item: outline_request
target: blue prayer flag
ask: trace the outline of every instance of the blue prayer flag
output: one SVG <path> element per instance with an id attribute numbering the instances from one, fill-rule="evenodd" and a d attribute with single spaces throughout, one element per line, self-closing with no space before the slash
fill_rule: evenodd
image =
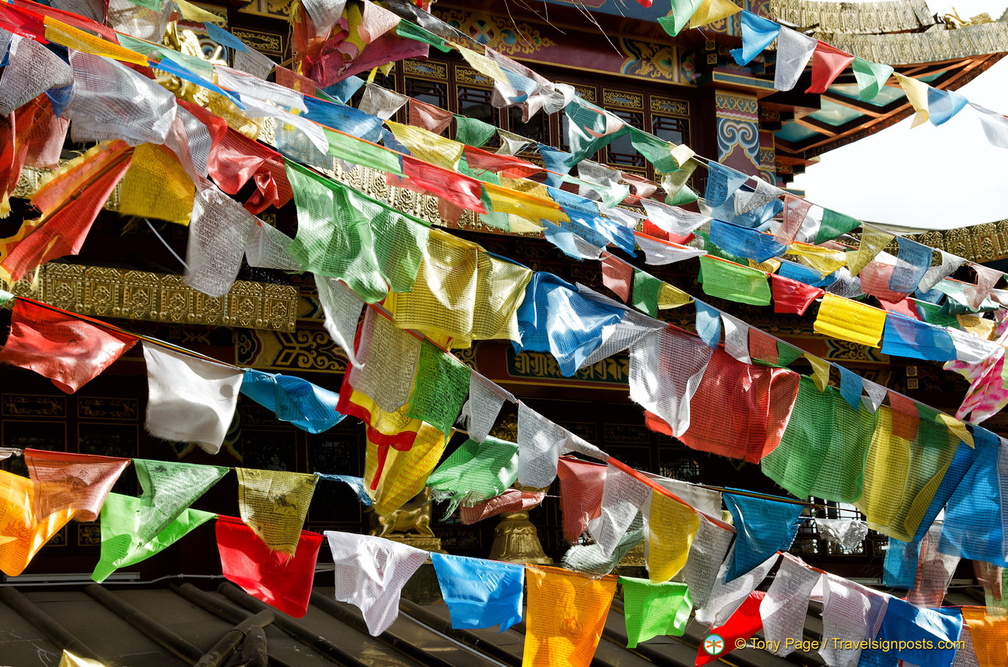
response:
<path id="1" fill-rule="evenodd" d="M 915 583 L 919 552 L 921 544 L 919 539 L 909 542 L 904 542 L 889 536 L 883 564 L 883 585 L 890 588 L 912 589 Z"/>
<path id="2" fill-rule="evenodd" d="M 840 386 L 840 393 L 853 410 L 858 410 L 860 407 L 860 400 L 863 389 L 863 379 L 858 375 L 838 364 L 834 364 L 834 367 L 838 369 L 841 377 Z"/>
<path id="3" fill-rule="evenodd" d="M 897 262 L 890 277 L 889 288 L 893 291 L 908 295 L 916 291 L 921 280 L 931 265 L 933 250 L 929 247 L 902 237 L 896 237 L 899 248 Z"/>
<path id="4" fill-rule="evenodd" d="M 365 81 L 359 77 L 355 76 L 350 76 L 328 87 L 322 89 L 324 92 L 345 104 L 360 88 L 364 86 Z"/>
<path id="5" fill-rule="evenodd" d="M 943 553 L 973 560 L 986 561 L 1002 567 L 1008 567 L 1002 545 L 1003 532 L 1001 514 L 1001 498 L 998 471 L 998 459 L 1002 448 L 997 437 L 990 438 L 975 432 L 974 443 L 976 455 L 971 465 L 946 504 L 945 515 L 938 550 Z M 986 429 L 977 429 L 980 433 Z"/>
<path id="6" fill-rule="evenodd" d="M 338 474 L 329 474 L 317 473 L 320 478 L 327 481 L 341 482 L 347 484 L 355 492 L 362 504 L 369 506 L 373 505 L 373 501 L 366 491 L 362 477 Z"/>
<path id="7" fill-rule="evenodd" d="M 879 640 L 890 642 L 888 656 L 911 664 L 932 667 L 951 667 L 956 651 L 954 642 L 958 641 L 962 628 L 963 620 L 959 610 L 954 608 L 942 609 L 921 608 L 898 598 L 890 597 L 880 628 L 876 636 Z"/>
<path id="8" fill-rule="evenodd" d="M 345 415 L 335 411 L 340 395 L 298 377 L 267 373 L 252 369 L 246 369 L 241 387 L 241 392 L 264 407 L 274 411 L 279 419 L 289 422 L 302 429 L 311 433 L 320 433 L 334 426 L 344 419 Z"/>
<path id="9" fill-rule="evenodd" d="M 751 570 L 778 551 L 787 550 L 796 536 L 804 504 L 734 494 L 729 492 L 722 495 L 725 503 L 734 520 L 737 536 L 725 580 L 731 581 Z"/>
<path id="10" fill-rule="evenodd" d="M 713 161 L 708 163 L 708 174 L 705 195 L 705 202 L 711 206 L 719 206 L 725 203 L 738 189 L 744 183 L 749 179 L 748 175 Z"/>
<path id="11" fill-rule="evenodd" d="M 382 120 L 351 107 L 326 101 L 306 95 L 304 100 L 308 111 L 302 115 L 310 120 L 339 131 L 375 143 L 380 139 L 383 126 Z"/>
<path id="12" fill-rule="evenodd" d="M 719 346 L 721 337 L 721 323 L 720 312 L 712 307 L 697 299 L 694 299 L 696 310 L 696 315 L 695 326 L 699 337 L 711 348 L 716 348 Z"/>
<path id="13" fill-rule="evenodd" d="M 437 575 L 443 598 L 449 609 L 452 627 L 456 629 L 474 629 L 489 628 L 499 625 L 502 632 L 522 620 L 522 604 L 524 580 L 524 565 L 450 555 L 432 552 L 430 556 Z"/>
<path id="14" fill-rule="evenodd" d="M 712 220 L 710 228 L 710 241 L 719 248 L 733 255 L 750 259 L 760 263 L 785 253 L 787 247 L 776 242 L 772 236 L 719 220 Z"/>
<path id="15" fill-rule="evenodd" d="M 741 13 L 741 21 L 743 44 L 740 49 L 732 49 L 730 53 L 739 65 L 746 65 L 770 45 L 779 33 L 780 26 L 776 23 L 744 9 Z"/>
<path id="16" fill-rule="evenodd" d="M 886 318 L 883 340 L 882 351 L 885 354 L 917 359 L 945 362 L 956 358 L 955 346 L 949 333 L 941 327 L 903 316 L 897 313 L 889 313 Z"/>
<path id="17" fill-rule="evenodd" d="M 938 126 L 949 120 L 965 107 L 970 102 L 964 96 L 954 91 L 937 89 L 929 86 L 927 91 L 928 105 L 928 117 L 933 125 Z"/>

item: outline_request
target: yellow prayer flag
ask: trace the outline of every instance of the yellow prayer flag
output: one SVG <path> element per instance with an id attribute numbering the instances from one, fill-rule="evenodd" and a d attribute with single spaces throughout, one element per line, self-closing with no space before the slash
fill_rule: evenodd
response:
<path id="1" fill-rule="evenodd" d="M 949 432 L 953 434 L 970 447 L 975 448 L 974 439 L 972 435 L 967 429 L 965 423 L 949 415 L 942 413 L 938 413 L 936 417 L 937 421 L 944 424 L 948 428 Z"/>
<path id="2" fill-rule="evenodd" d="M 397 140 L 407 147 L 411 154 L 418 159 L 438 165 L 451 170 L 456 170 L 465 147 L 462 143 L 443 137 L 420 127 L 402 124 L 387 120 L 385 122 Z"/>
<path id="3" fill-rule="evenodd" d="M 41 521 L 36 521 L 34 507 L 34 486 L 32 480 L 4 471 L 0 471 L 0 570 L 9 576 L 19 576 L 35 555 L 72 517 L 75 512 L 72 508 L 51 513 Z"/>
<path id="4" fill-rule="evenodd" d="M 121 61 L 139 65 L 148 65 L 148 60 L 147 56 L 81 30 L 68 25 L 49 16 L 44 16 L 45 39 L 62 46 L 86 53 L 108 57 Z"/>
<path id="5" fill-rule="evenodd" d="M 368 438 L 366 446 L 364 485 L 374 500 L 374 511 L 381 515 L 387 516 L 401 507 L 424 489 L 427 480 L 443 454 L 448 438 L 435 427 L 419 420 L 413 420 L 416 425 L 416 438 L 408 450 L 401 450 L 388 446 L 380 477 L 375 485 L 380 459 L 379 446 Z M 354 392 L 354 400 L 357 400 L 358 392 Z"/>
<path id="6" fill-rule="evenodd" d="M 478 275 L 471 336 L 471 340 L 520 340 L 520 332 L 518 327 L 517 310 L 525 296 L 525 289 L 532 277 L 532 270 L 515 263 L 495 258 L 486 252 L 479 252 L 478 257 Z M 468 347 L 463 336 L 453 342 L 453 347 Z"/>
<path id="7" fill-rule="evenodd" d="M 910 104 L 914 107 L 916 114 L 912 123 L 911 127 L 915 127 L 927 121 L 929 117 L 928 108 L 928 90 L 929 86 L 924 82 L 908 77 L 897 72 L 893 72 L 895 77 L 905 93 Z"/>
<path id="8" fill-rule="evenodd" d="M 507 76 L 497 63 L 484 55 L 478 53 L 459 45 L 455 45 L 455 47 L 470 66 L 478 72 L 488 77 L 494 81 L 508 82 Z"/>
<path id="9" fill-rule="evenodd" d="M 308 509 L 318 481 L 317 475 L 283 471 L 236 468 L 239 484 L 239 504 L 240 516 L 271 550 L 294 555 L 297 548 Z"/>
<path id="10" fill-rule="evenodd" d="M 741 8 L 729 0 L 703 0 L 700 5 L 691 17 L 688 25 L 692 28 L 696 28 L 725 19 L 741 11 Z"/>
<path id="11" fill-rule="evenodd" d="M 804 259 L 809 266 L 825 276 L 835 271 L 846 264 L 847 260 L 845 251 L 835 250 L 813 245 L 795 242 L 786 250 L 785 254 L 798 256 Z"/>
<path id="12" fill-rule="evenodd" d="M 771 274 L 772 273 L 776 273 L 782 263 L 780 259 L 772 258 L 760 263 L 758 263 L 751 259 L 748 260 L 748 265 L 765 273 Z"/>
<path id="13" fill-rule="evenodd" d="M 64 649 L 58 667 L 105 667 L 104 663 L 88 658 L 78 656 Z"/>
<path id="14" fill-rule="evenodd" d="M 973 314 L 961 314 L 956 316 L 960 325 L 964 330 L 977 337 L 983 340 L 991 340 L 991 337 L 995 330 L 995 322 Z"/>
<path id="15" fill-rule="evenodd" d="M 528 599 L 526 617 L 526 632 L 522 665 L 526 667 L 589 667 L 602 633 L 607 615 L 616 589 L 617 578 L 612 576 L 595 579 L 570 571 L 541 566 L 526 566 L 526 577 L 528 585 Z"/>
<path id="16" fill-rule="evenodd" d="M 546 220 L 553 222 L 568 222 L 569 218 L 556 202 L 550 199 L 530 193 L 519 192 L 493 183 L 484 183 L 484 191 L 493 211 L 511 214 L 535 221 Z"/>
<path id="17" fill-rule="evenodd" d="M 685 144 L 681 144 L 673 147 L 671 151 L 671 156 L 676 162 L 680 169 L 696 154 L 690 147 Z"/>
<path id="18" fill-rule="evenodd" d="M 885 248 L 896 236 L 879 228 L 868 225 L 863 225 L 860 243 L 857 251 L 848 254 L 847 266 L 851 274 L 856 275 Z"/>
<path id="19" fill-rule="evenodd" d="M 658 308 L 662 310 L 679 307 L 693 302 L 692 298 L 689 294 L 678 288 L 667 283 L 662 283 L 658 296 Z"/>
<path id="20" fill-rule="evenodd" d="M 119 210 L 120 214 L 159 219 L 188 226 L 194 203 L 195 187 L 191 178 L 174 154 L 162 146 L 144 143 L 135 148 L 131 165 L 122 179 Z"/>
<path id="21" fill-rule="evenodd" d="M 884 330 L 886 314 L 883 310 L 874 308 L 865 304 L 827 293 L 823 297 L 814 326 L 814 331 L 820 334 L 878 348 Z"/>
<path id="22" fill-rule="evenodd" d="M 203 23 L 210 22 L 219 25 L 224 25 L 227 21 L 226 17 L 220 15 L 203 9 L 185 0 L 173 0 L 178 8 L 180 13 L 185 20 L 197 23 Z"/>
<path id="23" fill-rule="evenodd" d="M 823 392 L 828 385 L 831 364 L 827 361 L 809 353 L 804 353 L 803 356 L 812 365 L 813 371 L 811 378 L 819 391 Z"/>
<path id="24" fill-rule="evenodd" d="M 651 491 L 650 513 L 648 519 L 648 569 L 651 582 L 658 583 L 668 581 L 682 569 L 686 563 L 693 540 L 699 527 L 700 519 L 695 509 L 656 490 Z"/>
<path id="25" fill-rule="evenodd" d="M 854 504 L 865 515 L 869 528 L 903 541 L 910 541 L 916 533 L 955 454 L 959 439 L 941 425 L 924 420 L 919 421 L 917 437 L 912 441 L 896 436 L 892 430 L 892 410 L 887 404 L 878 408 L 876 427 L 865 458 L 863 490 L 862 496 Z"/>

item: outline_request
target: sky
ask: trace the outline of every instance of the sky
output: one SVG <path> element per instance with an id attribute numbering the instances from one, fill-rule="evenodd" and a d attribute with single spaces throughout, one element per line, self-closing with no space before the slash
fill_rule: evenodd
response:
<path id="1" fill-rule="evenodd" d="M 947 229 L 1008 219 L 1008 149 L 993 147 L 987 142 L 975 110 L 967 106 L 953 118 L 937 128 L 927 122 L 911 130 L 909 118 L 870 137 L 822 155 L 819 163 L 810 166 L 789 185 L 804 192 L 808 200 L 866 221 L 919 229 Z M 958 91 L 973 102 L 1008 115 L 1008 61 L 1007 57 Z M 954 2 L 928 0 L 929 7 L 936 12 L 947 13 L 953 7 L 964 20 L 985 11 L 997 19 L 1008 5 L 1008 0 L 966 0 Z"/>

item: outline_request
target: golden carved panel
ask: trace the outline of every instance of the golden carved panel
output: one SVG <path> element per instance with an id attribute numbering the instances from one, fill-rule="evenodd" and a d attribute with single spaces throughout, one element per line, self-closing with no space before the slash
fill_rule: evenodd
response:
<path id="1" fill-rule="evenodd" d="M 287 332 L 295 330 L 298 295 L 297 287 L 244 281 L 237 281 L 227 295 L 218 298 L 210 297 L 187 286 L 182 276 L 50 262 L 41 268 L 35 288 L 27 279 L 14 284 L 10 290 L 17 295 L 34 298 L 66 310 L 90 316 L 174 323 L 264 329 Z"/>

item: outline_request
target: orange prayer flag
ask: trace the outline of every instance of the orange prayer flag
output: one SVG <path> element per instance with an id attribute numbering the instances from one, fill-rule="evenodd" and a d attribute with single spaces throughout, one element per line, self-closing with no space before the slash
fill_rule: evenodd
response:
<path id="1" fill-rule="evenodd" d="M 545 566 L 527 566 L 528 600 L 526 616 L 526 634 L 522 667 L 553 667 L 560 664 L 569 667 L 587 667 L 591 662 L 602 633 L 607 615 L 616 589 L 617 577 L 609 576 L 595 579 L 573 572 Z"/>
<path id="2" fill-rule="evenodd" d="M 84 320 L 19 298 L 14 304 L 8 340 L 0 352 L 0 362 L 29 369 L 50 379 L 55 386 L 66 393 L 73 393 L 102 372 L 135 344 L 138 339 L 127 334 L 113 331 L 91 324 Z"/>
<path id="3" fill-rule="evenodd" d="M 36 519 L 43 519 L 54 513 L 73 512 L 73 518 L 79 521 L 93 521 L 97 519 L 107 496 L 123 471 L 131 463 L 131 459 L 61 452 L 25 449 L 24 457 L 34 488 L 35 499 L 34 508 Z"/>
<path id="4" fill-rule="evenodd" d="M 4 471 L 0 471 L 0 570 L 9 576 L 19 576 L 35 555 L 72 517 L 74 510 L 65 510 L 50 514 L 42 522 L 36 519 L 34 505 L 35 494 L 32 480 Z"/>

